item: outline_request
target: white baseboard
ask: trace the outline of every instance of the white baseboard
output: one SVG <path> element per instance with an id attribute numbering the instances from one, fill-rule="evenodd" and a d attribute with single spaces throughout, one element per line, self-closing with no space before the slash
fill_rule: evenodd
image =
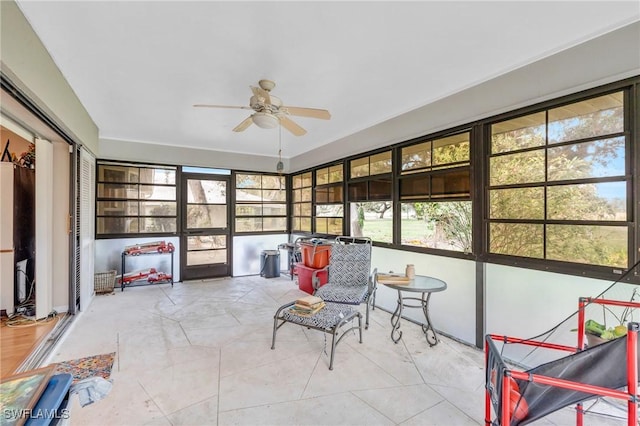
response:
<path id="1" fill-rule="evenodd" d="M 69 310 L 69 306 L 67 305 L 63 305 L 59 306 L 55 306 L 54 305 L 53 310 L 60 314 L 61 313 L 67 313 Z"/>

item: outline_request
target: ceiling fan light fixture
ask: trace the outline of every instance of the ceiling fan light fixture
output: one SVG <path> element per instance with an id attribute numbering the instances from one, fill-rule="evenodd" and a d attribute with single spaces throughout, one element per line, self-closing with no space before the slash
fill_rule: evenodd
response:
<path id="1" fill-rule="evenodd" d="M 252 120 L 258 127 L 266 129 L 271 129 L 276 128 L 279 124 L 279 119 L 275 116 L 271 114 L 263 112 L 257 112 L 252 115 Z"/>
<path id="2" fill-rule="evenodd" d="M 274 81 L 264 79 L 259 81 L 259 87 L 254 86 L 250 86 L 251 90 L 253 94 L 250 98 L 248 106 L 213 105 L 207 104 L 195 104 L 194 107 L 218 108 L 245 109 L 256 111 L 247 117 L 238 125 L 232 129 L 235 132 L 242 132 L 248 128 L 254 123 L 259 127 L 265 129 L 272 129 L 280 125 L 292 134 L 296 136 L 302 136 L 306 134 L 306 130 L 292 120 L 289 116 L 297 116 L 328 120 L 332 117 L 328 110 L 313 108 L 302 107 L 284 106 L 282 100 L 270 93 L 275 86 Z"/>

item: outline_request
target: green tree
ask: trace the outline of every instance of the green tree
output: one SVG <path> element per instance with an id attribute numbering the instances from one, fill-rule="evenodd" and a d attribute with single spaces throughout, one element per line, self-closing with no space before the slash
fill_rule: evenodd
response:
<path id="1" fill-rule="evenodd" d="M 393 203 L 389 202 L 385 201 L 386 202 L 372 202 L 359 204 L 363 211 L 363 216 L 365 210 L 369 212 L 373 212 L 378 214 L 380 219 L 383 219 L 386 212 L 391 209 Z"/>
<path id="2" fill-rule="evenodd" d="M 464 201 L 456 202 L 425 203 L 424 207 L 425 219 L 433 222 L 436 232 L 436 236 L 442 236 L 449 245 L 454 248 L 464 252 L 470 252 L 472 248 L 472 215 L 471 202 Z"/>
<path id="3" fill-rule="evenodd" d="M 600 193 L 600 188 L 616 189 L 624 194 L 625 180 L 611 183 L 593 183 L 571 184 L 572 180 L 624 175 L 625 138 L 621 137 L 609 138 L 607 134 L 619 132 L 623 129 L 622 107 L 612 107 L 579 116 L 567 115 L 567 109 L 550 110 L 549 117 L 562 117 L 550 122 L 547 130 L 548 144 L 545 139 L 544 125 L 538 125 L 541 114 L 524 117 L 534 125 L 493 135 L 491 152 L 512 153 L 492 157 L 489 166 L 491 186 L 506 185 L 522 185 L 517 187 L 489 189 L 490 219 L 530 220 L 530 223 L 490 223 L 490 252 L 510 255 L 623 267 L 627 264 L 627 245 L 626 228 L 623 223 L 618 227 L 583 224 L 535 223 L 536 220 L 573 221 L 626 221 L 627 200 L 606 197 Z M 551 144 L 600 136 L 599 140 L 556 146 Z M 526 151 L 517 151 L 523 148 L 531 149 Z"/>

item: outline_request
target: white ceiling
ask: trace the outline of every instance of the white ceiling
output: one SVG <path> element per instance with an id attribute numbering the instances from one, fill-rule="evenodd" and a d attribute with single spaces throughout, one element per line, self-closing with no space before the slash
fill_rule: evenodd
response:
<path id="1" fill-rule="evenodd" d="M 497 2 L 470 1 L 374 2 L 244 2 L 184 1 L 98 2 L 18 1 L 18 4 L 100 130 L 100 138 L 117 139 L 273 156 L 277 151 L 278 132 L 253 126 L 241 133 L 231 132 L 251 111 L 232 109 L 195 109 L 192 104 L 249 105 L 250 87 L 263 78 L 274 80 L 277 85 L 273 91 L 286 105 L 329 109 L 332 115 L 331 121 L 299 117 L 293 119 L 309 132 L 298 138 L 283 130 L 283 157 L 290 158 L 379 123 L 640 19 L 639 1 Z"/>

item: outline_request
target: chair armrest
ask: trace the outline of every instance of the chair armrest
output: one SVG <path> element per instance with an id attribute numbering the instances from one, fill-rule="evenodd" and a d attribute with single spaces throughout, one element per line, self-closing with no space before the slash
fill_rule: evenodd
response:
<path id="1" fill-rule="evenodd" d="M 373 294 L 373 293 L 377 288 L 377 268 L 374 268 L 369 277 L 368 286 L 368 288 L 369 294 Z"/>
<path id="2" fill-rule="evenodd" d="M 314 292 L 318 290 L 320 287 L 320 280 L 318 276 L 316 275 L 320 272 L 325 271 L 329 272 L 329 265 L 326 266 L 320 269 L 314 270 L 312 273 L 312 285 Z"/>

